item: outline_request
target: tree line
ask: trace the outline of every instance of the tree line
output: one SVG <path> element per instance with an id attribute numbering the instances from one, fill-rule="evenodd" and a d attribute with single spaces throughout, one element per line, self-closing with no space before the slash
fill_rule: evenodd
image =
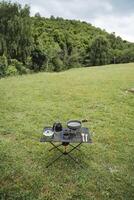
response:
<path id="1" fill-rule="evenodd" d="M 134 62 L 134 44 L 122 39 L 121 37 L 117 36 L 113 33 L 110 34 L 105 31 L 95 27 L 88 23 L 74 20 L 66 20 L 62 18 L 58 17 L 51 16 L 50 18 L 41 17 L 39 13 L 36 13 L 34 17 L 30 17 L 30 7 L 26 5 L 23 8 L 20 4 L 3 1 L 0 4 L 0 77 L 12 75 L 36 72 L 43 71 L 54 71 L 58 72 L 62 70 L 66 70 L 70 68 L 76 67 L 99 66 L 107 64 L 118 63 L 123 63 Z"/>

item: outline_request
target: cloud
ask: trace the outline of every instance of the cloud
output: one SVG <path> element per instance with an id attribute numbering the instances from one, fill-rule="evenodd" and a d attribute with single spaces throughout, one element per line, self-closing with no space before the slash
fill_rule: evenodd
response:
<path id="1" fill-rule="evenodd" d="M 106 13 L 112 10 L 112 7 L 110 3 L 105 0 L 99 1 L 101 0 L 93 0 L 95 1 L 87 0 L 82 0 L 84 1 L 76 0 L 65 0 L 55 0 L 43 1 L 39 0 L 38 3 L 39 4 L 33 4 L 37 6 L 40 5 L 40 10 L 42 15 L 47 14 L 50 16 L 51 15 L 57 16 L 61 16 L 65 18 L 74 18 L 78 19 L 85 18 L 88 16 L 93 17 L 96 13 L 102 13 L 102 12 Z M 32 10 L 32 5 L 31 8 Z M 33 14 L 33 11 L 32 12 Z"/>
<path id="2" fill-rule="evenodd" d="M 134 1 L 132 0 L 107 0 L 111 3 L 109 4 L 112 4 L 114 9 L 114 14 L 116 14 L 127 15 L 128 13 L 131 14 L 133 13 L 134 7 Z"/>
<path id="3" fill-rule="evenodd" d="M 61 17 L 68 19 L 77 19 L 82 21 L 86 21 L 92 24 L 101 28 L 106 29 L 106 31 L 112 32 L 116 32 L 117 35 L 119 35 L 125 39 L 134 42 L 134 30 L 133 26 L 134 18 L 133 12 L 134 8 L 134 1 L 132 0 L 99 0 L 19 0 L 18 2 L 23 5 L 25 4 L 29 4 L 31 8 L 31 15 L 33 15 L 38 12 L 43 16 L 45 17 L 49 17 L 52 15 L 56 17 L 58 16 Z"/>
<path id="4" fill-rule="evenodd" d="M 132 25 L 134 21 L 134 14 L 130 14 L 132 15 L 124 16 L 122 16 L 118 15 L 120 16 L 106 15 L 104 16 L 102 15 L 93 19 L 92 24 L 98 27 L 99 27 L 103 28 L 109 32 L 116 32 L 116 35 L 121 36 L 123 39 L 134 42 L 134 26 Z"/>

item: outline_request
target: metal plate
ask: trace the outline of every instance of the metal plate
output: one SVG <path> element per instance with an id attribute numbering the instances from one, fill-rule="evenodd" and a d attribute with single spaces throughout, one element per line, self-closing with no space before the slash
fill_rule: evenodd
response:
<path id="1" fill-rule="evenodd" d="M 44 130 L 43 135 L 48 137 L 52 137 L 54 133 L 52 130 Z"/>

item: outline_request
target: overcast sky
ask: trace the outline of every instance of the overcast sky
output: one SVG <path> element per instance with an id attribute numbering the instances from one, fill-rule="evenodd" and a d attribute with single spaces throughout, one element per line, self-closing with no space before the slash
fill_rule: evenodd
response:
<path id="1" fill-rule="evenodd" d="M 15 0 L 22 5 L 27 4 L 31 7 L 31 15 L 33 15 L 38 12 L 42 15 L 40 16 L 48 17 L 52 15 L 56 17 L 58 16 L 61 17 L 68 19 L 77 19 L 82 21 L 86 21 L 97 27 L 104 29 L 109 32 L 115 32 L 117 36 L 118 35 L 127 40 L 130 41 L 134 42 L 134 0 Z"/>

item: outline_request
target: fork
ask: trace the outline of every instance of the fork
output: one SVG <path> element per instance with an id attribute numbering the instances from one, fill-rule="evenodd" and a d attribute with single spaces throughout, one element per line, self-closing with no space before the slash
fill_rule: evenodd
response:
<path id="1" fill-rule="evenodd" d="M 86 142 L 88 141 L 88 134 L 85 134 Z"/>
<path id="2" fill-rule="evenodd" d="M 85 134 L 84 133 L 80 134 L 82 135 L 82 141 L 85 142 L 85 137 L 84 139 Z"/>

